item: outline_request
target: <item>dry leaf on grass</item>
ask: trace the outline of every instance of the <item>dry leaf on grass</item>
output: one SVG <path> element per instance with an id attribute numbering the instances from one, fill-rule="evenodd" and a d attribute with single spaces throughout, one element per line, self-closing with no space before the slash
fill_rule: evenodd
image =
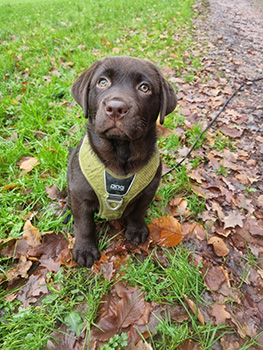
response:
<path id="1" fill-rule="evenodd" d="M 53 200 L 57 200 L 58 198 L 58 192 L 59 192 L 58 188 L 56 184 L 51 185 L 53 186 L 47 186 L 46 185 L 45 190 L 48 195 L 47 197 Z"/>
<path id="2" fill-rule="evenodd" d="M 201 312 L 194 302 L 190 299 L 184 294 L 182 294 L 184 297 L 188 305 L 194 314 L 195 314 L 202 325 L 206 325 L 205 324 L 204 318 Z"/>
<path id="3" fill-rule="evenodd" d="M 40 162 L 34 157 L 26 157 L 21 159 L 19 167 L 25 171 L 26 173 L 31 171 L 34 167 L 40 164 Z"/>
<path id="4" fill-rule="evenodd" d="M 29 246 L 34 247 L 38 246 L 40 243 L 40 238 L 39 229 L 33 226 L 29 220 L 27 220 L 24 225 L 23 230 L 23 236 Z"/>
<path id="5" fill-rule="evenodd" d="M 150 233 L 150 238 L 152 239 L 153 243 L 167 248 L 170 247 L 176 246 L 182 239 L 184 235 L 182 227 L 178 220 L 171 216 L 167 216 L 156 219 L 150 224 L 148 226 Z"/>
<path id="6" fill-rule="evenodd" d="M 21 256 L 18 263 L 8 270 L 6 277 L 9 282 L 11 283 L 15 280 L 19 278 L 20 276 L 23 278 L 28 278 L 28 272 L 32 265 L 32 261 L 28 261 L 26 257 L 25 256 Z"/>

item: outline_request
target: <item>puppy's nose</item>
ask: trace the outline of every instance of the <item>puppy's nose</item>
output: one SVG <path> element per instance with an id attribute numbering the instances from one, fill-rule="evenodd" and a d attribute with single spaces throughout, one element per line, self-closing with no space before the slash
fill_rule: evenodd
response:
<path id="1" fill-rule="evenodd" d="M 106 113 L 110 118 L 116 119 L 120 119 L 124 117 L 127 113 L 128 111 L 128 107 L 125 102 L 118 100 L 111 100 L 109 101 L 108 101 L 105 107 Z"/>

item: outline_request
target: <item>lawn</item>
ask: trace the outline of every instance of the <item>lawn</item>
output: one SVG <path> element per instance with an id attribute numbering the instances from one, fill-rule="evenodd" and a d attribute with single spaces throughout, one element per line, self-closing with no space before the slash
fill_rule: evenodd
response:
<path id="1" fill-rule="evenodd" d="M 192 34 L 193 0 L 105 0 L 87 1 L 83 0 L 37 1 L 0 0 L 0 40 L 1 46 L 0 75 L 1 79 L 0 104 L 0 262 L 0 311 L 0 347 L 6 350 L 77 349 L 123 349 L 139 343 L 140 339 L 148 343 L 149 349 L 183 349 L 194 344 L 209 350 L 223 335 L 235 331 L 223 325 L 215 325 L 204 321 L 199 309 L 206 289 L 200 270 L 202 266 L 193 260 L 193 254 L 180 244 L 175 248 L 151 246 L 140 248 L 131 247 L 125 242 L 118 224 L 97 223 L 102 260 L 91 269 L 77 267 L 71 260 L 73 233 L 72 221 L 64 226 L 62 213 L 67 191 L 66 172 L 70 146 L 74 147 L 84 134 L 86 121 L 79 106 L 75 103 L 70 93 L 70 88 L 74 80 L 96 60 L 109 55 L 127 55 L 151 60 L 159 66 L 176 89 L 176 79 L 192 82 L 201 65 Z M 164 180 L 147 215 L 147 223 L 167 216 L 167 203 L 179 194 L 187 207 L 187 219 L 192 220 L 204 209 L 205 199 L 200 199 L 193 190 L 187 172 L 199 165 L 199 159 L 192 159 L 188 168 L 182 167 Z M 176 151 L 185 146 L 185 139 L 172 131 L 184 127 L 184 115 L 179 107 L 166 120 L 159 143 L 163 160 L 169 166 L 176 164 Z M 201 130 L 200 124 L 187 129 L 188 146 L 194 143 Z M 182 225 L 181 215 L 175 225 Z M 60 339 L 62 345 L 56 345 Z"/>

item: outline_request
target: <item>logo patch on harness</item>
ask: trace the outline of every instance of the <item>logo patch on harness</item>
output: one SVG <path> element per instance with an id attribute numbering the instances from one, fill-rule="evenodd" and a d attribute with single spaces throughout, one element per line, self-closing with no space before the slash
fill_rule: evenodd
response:
<path id="1" fill-rule="evenodd" d="M 123 196 L 127 194 L 129 191 L 133 183 L 136 176 L 136 174 L 133 175 L 127 178 L 123 178 L 123 179 L 116 178 L 111 175 L 105 170 L 104 169 L 105 187 L 106 191 L 108 195 L 106 199 L 106 203 L 107 207 L 111 210 L 116 210 L 120 208 L 123 202 Z"/>

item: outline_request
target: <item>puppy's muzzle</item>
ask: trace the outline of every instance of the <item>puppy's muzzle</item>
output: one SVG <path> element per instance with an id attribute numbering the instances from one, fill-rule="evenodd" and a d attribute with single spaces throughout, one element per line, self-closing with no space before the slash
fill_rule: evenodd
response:
<path id="1" fill-rule="evenodd" d="M 105 108 L 106 115 L 110 118 L 115 120 L 117 119 L 121 119 L 127 115 L 129 109 L 128 105 L 124 102 L 120 100 L 114 99 L 112 99 L 106 103 Z"/>

